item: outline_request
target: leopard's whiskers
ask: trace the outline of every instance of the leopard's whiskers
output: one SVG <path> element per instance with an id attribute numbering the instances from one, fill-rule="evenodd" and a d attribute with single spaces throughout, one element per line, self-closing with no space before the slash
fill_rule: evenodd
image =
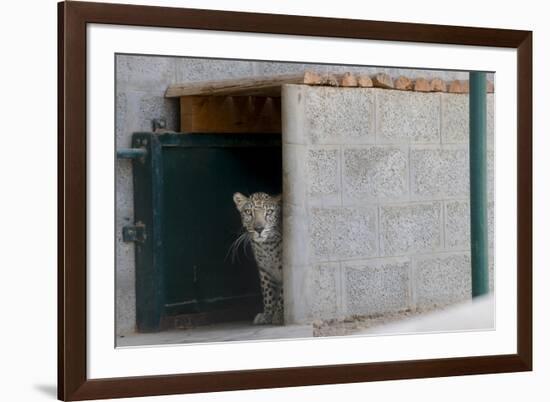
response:
<path id="1" fill-rule="evenodd" d="M 230 246 L 226 255 L 225 259 L 230 256 L 231 258 L 231 262 L 234 263 L 238 258 L 238 250 L 241 245 L 244 245 L 245 256 L 247 256 L 247 246 L 250 242 L 250 237 L 248 232 L 244 231 L 243 233 L 236 238 Z"/>

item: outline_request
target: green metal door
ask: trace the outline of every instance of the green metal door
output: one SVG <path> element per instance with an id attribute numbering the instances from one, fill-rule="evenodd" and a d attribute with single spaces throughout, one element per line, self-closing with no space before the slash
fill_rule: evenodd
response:
<path id="1" fill-rule="evenodd" d="M 145 332 L 158 330 L 165 327 L 194 325 L 232 319 L 249 319 L 262 308 L 257 270 L 250 250 L 241 250 L 233 261 L 229 252 L 231 244 L 241 232 L 240 217 L 233 204 L 232 195 L 236 192 L 251 193 L 259 191 L 275 194 L 281 193 L 282 179 L 282 163 L 280 135 L 260 134 L 217 135 L 197 134 L 164 134 L 138 133 L 133 136 L 133 147 L 147 150 L 144 155 L 134 160 L 134 181 L 135 225 L 132 233 L 143 231 L 136 239 L 136 303 L 138 330 Z"/>

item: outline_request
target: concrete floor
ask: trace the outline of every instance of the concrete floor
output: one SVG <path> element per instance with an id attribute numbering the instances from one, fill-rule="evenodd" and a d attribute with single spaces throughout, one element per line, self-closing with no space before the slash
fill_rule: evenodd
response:
<path id="1" fill-rule="evenodd" d="M 493 330 L 495 327 L 495 307 L 493 294 L 476 298 L 476 299 L 458 304 L 439 310 L 402 320 L 393 321 L 383 325 L 356 331 L 355 335 L 408 334 L 427 333 L 437 333 L 452 332 Z"/>
<path id="2" fill-rule="evenodd" d="M 259 326 L 253 325 L 249 322 L 232 322 L 198 327 L 191 329 L 185 329 L 165 331 L 157 333 L 141 334 L 135 333 L 117 337 L 117 347 L 125 347 L 155 345 L 181 344 L 192 343 L 203 343 L 237 341 L 261 340 L 294 338 L 304 338 L 313 337 L 313 329 L 311 325 L 268 326 L 264 325 Z"/>
<path id="3" fill-rule="evenodd" d="M 339 320 L 328 320 L 314 322 L 314 337 L 358 335 L 383 335 L 456 332 L 469 331 L 481 331 L 494 329 L 495 324 L 494 305 L 494 298 L 491 294 L 477 299 L 446 306 L 434 306 L 428 309 L 410 310 L 365 316 L 350 317 Z"/>
<path id="4" fill-rule="evenodd" d="M 117 337 L 117 347 L 126 347 L 196 343 L 212 343 L 217 342 L 308 338 L 316 336 L 377 335 L 426 333 L 483 330 L 490 330 L 494 328 L 494 299 L 492 294 L 485 297 L 470 301 L 429 311 L 390 313 L 372 318 L 337 320 L 330 320 L 319 325 L 298 325 L 278 326 L 252 325 L 250 321 L 217 324 L 188 329 L 173 330 L 150 334 L 139 334 L 135 333 Z"/>

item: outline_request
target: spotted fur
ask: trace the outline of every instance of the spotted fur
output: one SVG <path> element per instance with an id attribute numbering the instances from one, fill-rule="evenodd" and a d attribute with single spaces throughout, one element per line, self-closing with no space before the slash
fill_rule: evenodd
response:
<path id="1" fill-rule="evenodd" d="M 259 271 L 260 282 L 263 299 L 263 312 L 256 315 L 253 324 L 283 324 L 283 298 L 282 275 L 282 238 L 281 229 L 282 223 L 281 196 L 271 196 L 265 193 L 259 192 L 247 197 L 240 193 L 235 193 L 233 199 L 238 211 L 240 212 L 242 224 L 245 231 L 243 235 L 250 242 Z"/>

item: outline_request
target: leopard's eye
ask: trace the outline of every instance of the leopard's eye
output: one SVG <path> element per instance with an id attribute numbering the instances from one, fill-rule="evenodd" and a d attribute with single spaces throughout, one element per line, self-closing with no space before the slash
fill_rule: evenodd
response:
<path id="1" fill-rule="evenodd" d="M 248 209 L 246 210 L 244 210 L 245 215 L 249 215 L 248 216 L 252 215 L 252 211 Z"/>
<path id="2" fill-rule="evenodd" d="M 273 209 L 267 209 L 266 212 L 266 216 L 268 216 L 272 214 L 273 213 Z"/>

